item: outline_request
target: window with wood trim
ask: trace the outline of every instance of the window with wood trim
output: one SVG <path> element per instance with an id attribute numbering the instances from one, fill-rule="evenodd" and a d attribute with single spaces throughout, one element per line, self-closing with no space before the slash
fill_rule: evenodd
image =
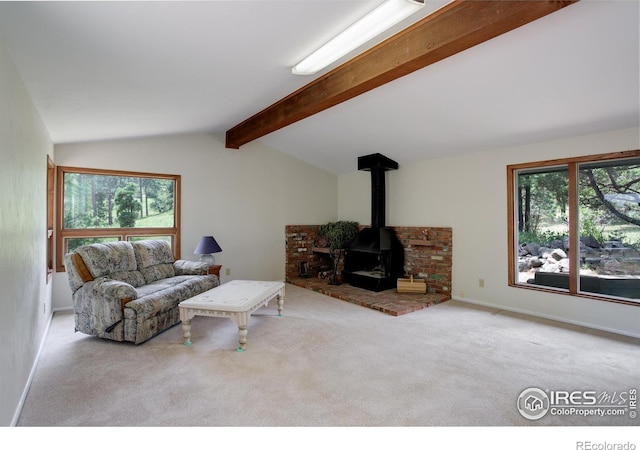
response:
<path id="1" fill-rule="evenodd" d="M 509 285 L 629 304 L 640 305 L 640 150 L 507 166 L 509 227 Z"/>
<path id="2" fill-rule="evenodd" d="M 54 241 L 53 237 L 54 229 L 54 205 L 55 183 L 55 165 L 50 157 L 47 154 L 47 220 L 46 253 L 47 268 L 46 269 L 46 279 L 47 285 L 52 278 L 54 270 L 54 261 Z"/>
<path id="3" fill-rule="evenodd" d="M 58 207 L 57 234 L 57 271 L 64 271 L 63 256 L 67 253 L 82 245 L 93 243 L 110 242 L 123 240 L 160 239 L 166 240 L 171 244 L 176 260 L 180 254 L 180 175 L 173 175 L 91 169 L 57 166 L 57 203 Z"/>

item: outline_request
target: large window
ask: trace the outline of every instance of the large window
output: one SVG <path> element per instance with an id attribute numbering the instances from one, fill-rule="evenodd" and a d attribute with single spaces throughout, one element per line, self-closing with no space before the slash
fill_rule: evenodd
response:
<path id="1" fill-rule="evenodd" d="M 508 166 L 509 218 L 509 285 L 554 291 L 574 295 L 640 305 L 640 150 L 609 154 Z"/>
<path id="2" fill-rule="evenodd" d="M 64 271 L 63 256 L 81 245 L 93 243 L 110 242 L 122 240 L 163 239 L 170 243 L 174 252 L 174 256 L 178 259 L 180 251 L 180 176 L 64 167 L 57 167 L 58 197 L 57 256 L 57 271 Z"/>

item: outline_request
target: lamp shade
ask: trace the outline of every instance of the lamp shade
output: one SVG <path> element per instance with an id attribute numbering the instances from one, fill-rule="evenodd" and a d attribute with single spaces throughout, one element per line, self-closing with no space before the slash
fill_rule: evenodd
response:
<path id="1" fill-rule="evenodd" d="M 198 245 L 194 251 L 194 254 L 198 254 L 203 255 L 221 252 L 222 250 L 221 248 L 213 236 L 203 236 L 200 241 Z"/>

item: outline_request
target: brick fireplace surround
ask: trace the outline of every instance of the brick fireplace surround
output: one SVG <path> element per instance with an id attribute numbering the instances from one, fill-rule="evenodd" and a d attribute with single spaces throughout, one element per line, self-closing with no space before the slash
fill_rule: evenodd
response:
<path id="1" fill-rule="evenodd" d="M 327 251 L 314 246 L 320 225 L 287 225 L 285 229 L 286 237 L 286 281 L 297 286 L 312 290 L 335 298 L 380 311 L 393 316 L 398 316 L 419 310 L 451 299 L 452 259 L 452 229 L 443 227 L 388 227 L 394 230 L 404 249 L 405 255 L 404 265 L 407 278 L 411 274 L 416 278 L 426 278 L 427 294 L 399 293 L 394 289 L 376 292 L 354 287 L 348 284 L 328 285 L 328 278 L 320 278 L 318 274 L 331 269 L 331 261 Z M 300 264 L 306 262 L 308 277 L 304 278 L 300 276 Z"/>

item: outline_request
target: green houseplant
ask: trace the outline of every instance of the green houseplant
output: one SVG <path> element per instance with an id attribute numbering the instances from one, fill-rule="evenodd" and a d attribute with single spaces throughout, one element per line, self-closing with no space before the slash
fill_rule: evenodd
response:
<path id="1" fill-rule="evenodd" d="M 332 261 L 333 267 L 333 272 L 330 278 L 329 284 L 333 285 L 337 285 L 337 272 L 340 259 L 344 254 L 344 249 L 347 244 L 355 238 L 358 232 L 358 223 L 351 221 L 337 221 L 333 222 L 329 222 L 320 226 L 318 230 L 318 236 L 326 241 Z"/>

